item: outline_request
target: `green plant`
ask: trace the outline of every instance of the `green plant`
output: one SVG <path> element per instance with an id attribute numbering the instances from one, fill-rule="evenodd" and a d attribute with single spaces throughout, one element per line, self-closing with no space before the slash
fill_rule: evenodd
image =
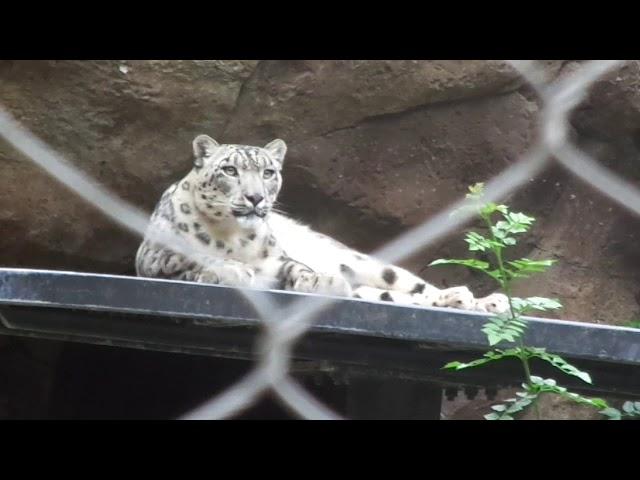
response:
<path id="1" fill-rule="evenodd" d="M 620 419 L 624 417 L 640 416 L 640 403 L 626 402 L 622 412 L 609 406 L 606 401 L 598 398 L 587 398 L 558 385 L 554 378 L 544 379 L 531 373 L 531 360 L 537 358 L 550 364 L 565 374 L 574 376 L 589 384 L 593 382 L 589 374 L 580 370 L 560 357 L 541 348 L 526 346 L 522 339 L 527 327 L 527 320 L 522 316 L 528 312 L 555 310 L 563 307 L 558 300 L 541 297 L 518 298 L 512 296 L 512 282 L 517 279 L 523 279 L 545 271 L 554 264 L 555 260 L 532 260 L 525 258 L 509 261 L 505 258 L 505 250 L 517 244 L 517 236 L 529 231 L 535 219 L 522 213 L 511 212 L 508 206 L 491 203 L 483 203 L 483 183 L 469 187 L 467 208 L 473 209 L 487 227 L 488 236 L 472 231 L 465 236 L 469 251 L 486 253 L 496 261 L 493 265 L 487 261 L 475 259 L 439 259 L 429 265 L 461 265 L 484 273 L 496 281 L 508 299 L 509 311 L 491 316 L 482 330 L 486 335 L 491 349 L 481 358 L 467 363 L 451 362 L 444 366 L 445 369 L 458 370 L 478 367 L 493 362 L 513 358 L 518 359 L 523 366 L 525 381 L 522 385 L 523 390 L 516 393 L 516 398 L 507 399 L 505 403 L 492 406 L 493 412 L 484 416 L 489 420 L 509 420 L 534 405 L 538 416 L 537 401 L 542 393 L 559 395 L 577 403 L 591 406 L 610 419 Z M 496 346 L 507 342 L 514 344 L 511 348 L 503 349 Z M 495 216 L 501 217 L 494 223 Z"/>
<path id="2" fill-rule="evenodd" d="M 622 411 L 614 408 L 610 407 L 605 408 L 601 413 L 607 417 L 612 420 L 619 420 L 625 417 L 635 419 L 640 418 L 640 402 L 636 402 L 626 401 L 622 407 Z"/>
<path id="3" fill-rule="evenodd" d="M 640 329 L 640 319 L 636 319 L 629 321 L 626 326 L 633 328 Z"/>

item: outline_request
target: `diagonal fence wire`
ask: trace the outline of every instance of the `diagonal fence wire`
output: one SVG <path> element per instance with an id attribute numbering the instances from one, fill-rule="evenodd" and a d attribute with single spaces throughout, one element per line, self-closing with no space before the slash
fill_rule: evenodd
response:
<path id="1" fill-rule="evenodd" d="M 598 179 L 586 178 L 589 183 L 634 211 L 640 211 L 640 191 L 597 164 L 568 140 L 568 118 L 570 113 L 584 98 L 590 86 L 598 79 L 621 63 L 616 61 L 594 61 L 588 63 L 566 78 L 550 83 L 546 72 L 533 62 L 511 61 L 511 65 L 531 83 L 544 102 L 542 113 L 542 136 L 523 158 L 487 183 L 485 192 L 488 201 L 495 201 L 515 190 L 537 174 L 553 157 L 582 178 L 596 175 Z M 219 419 L 231 417 L 250 407 L 268 391 L 272 391 L 293 413 L 308 419 L 340 419 L 339 415 L 329 409 L 289 376 L 291 351 L 300 337 L 308 331 L 316 315 L 331 305 L 335 299 L 331 297 L 306 297 L 281 310 L 256 291 L 241 289 L 254 306 L 266 328 L 259 342 L 258 360 L 254 369 L 242 379 L 222 393 L 181 418 L 188 419 Z M 118 223 L 140 235 L 147 232 L 148 215 L 99 186 L 21 126 L 6 112 L 0 108 L 0 134 L 17 149 L 65 185 Z M 432 218 L 398 237 L 372 255 L 383 260 L 394 263 L 431 244 L 471 219 L 472 213 L 458 210 L 465 202 L 460 200 Z M 152 239 L 188 256 L 197 255 L 192 246 L 183 244 L 177 235 L 161 234 Z"/>
<path id="2" fill-rule="evenodd" d="M 565 116 L 585 98 L 588 85 L 613 69 L 622 65 L 624 61 L 612 60 L 588 65 L 584 67 L 580 77 L 567 86 L 566 90 L 554 91 L 545 87 L 535 63 L 514 61 L 510 62 L 533 87 L 548 107 L 546 121 L 544 121 L 543 136 L 550 153 L 566 168 L 581 179 L 597 189 L 602 193 L 640 216 L 640 191 L 636 186 L 620 177 L 596 162 L 592 157 L 569 141 L 568 122 L 557 121 Z"/>
<path id="3" fill-rule="evenodd" d="M 160 245 L 169 247 L 193 261 L 202 265 L 201 255 L 206 255 L 206 250 L 192 246 L 179 236 L 170 231 L 148 230 L 150 214 L 120 198 L 74 166 L 60 154 L 22 126 L 4 109 L 0 105 L 0 134 L 10 145 L 48 173 L 70 190 L 78 195 L 113 221 L 130 231 L 142 237 L 146 236 Z M 258 295 L 249 290 L 242 291 L 258 312 L 271 313 L 277 308 L 264 296 Z"/>
<path id="4" fill-rule="evenodd" d="M 0 107 L 0 135 L 19 152 L 23 154 L 64 185 L 118 224 L 140 236 L 149 238 L 159 244 L 170 248 L 195 262 L 200 263 L 200 255 L 207 253 L 203 250 L 195 248 L 183 241 L 181 237 L 169 231 L 165 232 L 147 229 L 149 214 L 121 199 L 75 167 L 57 152 L 19 124 L 7 111 Z M 266 362 L 261 362 L 246 382 L 238 385 L 240 394 L 245 396 L 250 403 L 273 385 L 277 385 L 275 392 L 284 401 L 286 405 L 305 418 L 334 419 L 338 416 L 329 410 L 320 406 L 316 401 L 289 378 L 273 373 L 279 371 L 278 363 L 282 356 L 265 356 Z M 273 323 L 264 319 L 279 318 L 278 307 L 260 292 L 248 289 L 239 289 L 251 303 L 259 317 L 268 328 L 273 328 Z M 237 403 L 238 394 L 234 394 L 235 390 L 231 390 L 232 403 Z M 225 416 L 233 413 L 238 409 L 230 409 L 228 414 L 223 413 L 228 409 L 222 408 L 221 415 Z M 282 391 L 290 392 L 290 395 L 280 395 Z"/>
<path id="5" fill-rule="evenodd" d="M 558 81 L 543 110 L 544 128 L 550 126 L 561 131 L 567 131 L 568 117 L 570 113 L 586 95 L 588 87 L 600 77 L 616 66 L 617 62 L 603 61 L 589 63 L 580 70 L 564 80 Z M 460 214 L 454 220 L 450 215 L 464 203 L 459 201 L 435 217 L 394 240 L 372 255 L 391 262 L 397 261 L 432 243 L 471 218 L 471 214 Z M 524 159 L 489 182 L 486 187 L 487 201 L 493 201 L 511 192 L 538 172 L 544 166 L 555 151 L 549 144 L 549 138 L 544 135 Z M 300 300 L 285 319 L 279 325 L 279 334 L 271 339 L 267 347 L 282 357 L 279 362 L 284 364 L 287 360 L 285 348 L 304 334 L 309 327 L 313 316 L 331 304 L 332 300 L 328 298 L 310 307 L 304 304 L 305 300 Z M 211 414 L 218 404 L 218 399 L 214 398 L 200 410 L 203 415 L 189 418 L 222 418 Z M 538 83 L 546 77 L 539 74 L 535 79 Z M 234 402 L 231 398 L 225 397 L 224 402 Z M 561 108 L 547 108 L 557 103 Z M 562 139 L 567 143 L 566 137 Z"/>

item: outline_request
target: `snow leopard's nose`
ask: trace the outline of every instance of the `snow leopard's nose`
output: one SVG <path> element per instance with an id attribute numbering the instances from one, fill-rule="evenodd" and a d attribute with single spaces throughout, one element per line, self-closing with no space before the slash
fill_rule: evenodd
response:
<path id="1" fill-rule="evenodd" d="M 256 195 L 245 195 L 245 197 L 254 207 L 258 205 L 264 198 L 263 196 L 259 194 L 254 194 Z"/>

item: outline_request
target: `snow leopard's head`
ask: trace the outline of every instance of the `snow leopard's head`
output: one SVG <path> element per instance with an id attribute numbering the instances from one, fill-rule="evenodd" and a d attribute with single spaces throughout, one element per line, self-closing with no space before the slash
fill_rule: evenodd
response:
<path id="1" fill-rule="evenodd" d="M 282 185 L 281 171 L 287 148 L 285 142 L 279 139 L 274 140 L 264 147 L 220 144 L 207 135 L 200 135 L 193 140 L 194 158 L 194 172 L 196 179 L 196 184 L 192 190 L 196 207 L 204 214 L 213 220 L 219 220 L 223 218 L 234 218 L 243 228 L 254 228 L 261 223 L 272 209 Z"/>

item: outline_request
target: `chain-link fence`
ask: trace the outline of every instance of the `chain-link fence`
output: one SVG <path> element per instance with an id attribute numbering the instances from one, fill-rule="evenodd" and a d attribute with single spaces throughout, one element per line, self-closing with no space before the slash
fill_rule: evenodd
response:
<path id="1" fill-rule="evenodd" d="M 521 187 L 552 161 L 557 161 L 580 178 L 633 212 L 640 213 L 640 192 L 636 187 L 603 167 L 569 139 L 569 114 L 583 101 L 594 82 L 623 63 L 619 61 L 588 61 L 570 75 L 550 81 L 545 69 L 534 61 L 509 61 L 511 65 L 531 84 L 543 103 L 540 119 L 540 134 L 538 140 L 521 159 L 488 182 L 485 188 L 487 201 L 495 201 Z M 242 290 L 258 311 L 266 328 L 259 342 L 258 360 L 252 372 L 230 388 L 182 418 L 189 419 L 218 419 L 231 417 L 254 404 L 263 394 L 270 390 L 297 415 L 309 419 L 337 419 L 341 417 L 316 399 L 292 378 L 289 373 L 292 348 L 312 325 L 316 315 L 333 303 L 330 297 L 305 297 L 283 309 L 273 304 L 258 291 Z M 74 192 L 123 227 L 141 236 L 146 234 L 149 214 L 115 196 L 79 170 L 23 127 L 4 109 L 0 108 L 0 135 L 15 148 Z M 372 255 L 393 264 L 442 238 L 471 218 L 471 212 L 450 215 L 462 206 L 463 198 L 443 211 L 388 243 Z M 152 239 L 197 262 L 201 252 L 182 242 L 179 236 L 166 233 L 151 232 Z"/>

